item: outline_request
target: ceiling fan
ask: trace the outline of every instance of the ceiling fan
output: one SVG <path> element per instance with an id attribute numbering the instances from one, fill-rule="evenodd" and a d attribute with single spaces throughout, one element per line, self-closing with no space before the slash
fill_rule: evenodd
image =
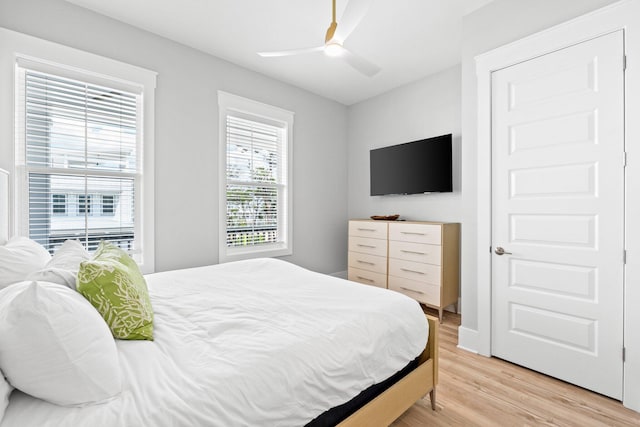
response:
<path id="1" fill-rule="evenodd" d="M 258 55 L 265 57 L 280 57 L 322 52 L 329 56 L 342 58 L 351 66 L 358 71 L 370 77 L 376 74 L 380 71 L 380 67 L 365 59 L 355 54 L 343 46 L 344 42 L 357 26 L 368 10 L 371 4 L 372 0 L 349 0 L 342 16 L 340 24 L 336 21 L 336 0 L 332 0 L 332 21 L 326 33 L 324 45 L 315 47 L 281 51 L 267 52 L 258 52 Z"/>

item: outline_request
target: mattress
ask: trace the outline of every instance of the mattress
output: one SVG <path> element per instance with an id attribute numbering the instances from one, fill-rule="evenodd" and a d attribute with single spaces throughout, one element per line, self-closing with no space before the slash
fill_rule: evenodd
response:
<path id="1" fill-rule="evenodd" d="M 106 403 L 78 408 L 60 407 L 14 391 L 1 426 L 208 426 L 303 426 L 331 408 L 344 404 L 369 387 L 381 382 L 400 370 L 421 353 L 428 337 L 428 323 L 418 303 L 401 294 L 316 273 L 280 260 L 258 259 L 146 275 L 155 314 L 155 341 L 116 341 L 124 382 L 122 394 Z"/>

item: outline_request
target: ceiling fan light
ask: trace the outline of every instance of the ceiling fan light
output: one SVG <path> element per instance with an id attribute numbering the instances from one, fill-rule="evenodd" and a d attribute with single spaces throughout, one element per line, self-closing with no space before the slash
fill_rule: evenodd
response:
<path id="1" fill-rule="evenodd" d="M 324 52 L 327 56 L 334 57 L 340 56 L 344 53 L 344 49 L 341 44 L 334 42 L 330 42 L 332 43 L 327 43 L 324 48 Z"/>

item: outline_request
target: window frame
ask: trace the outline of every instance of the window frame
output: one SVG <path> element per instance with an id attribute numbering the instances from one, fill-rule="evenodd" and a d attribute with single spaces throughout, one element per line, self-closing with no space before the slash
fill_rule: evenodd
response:
<path id="1" fill-rule="evenodd" d="M 13 204 L 11 220 L 12 234 L 28 236 L 29 218 L 27 168 L 25 162 L 26 142 L 24 138 L 24 113 L 20 111 L 20 73 L 25 69 L 48 73 L 86 82 L 134 92 L 140 97 L 137 108 L 140 119 L 137 140 L 139 154 L 138 159 L 135 202 L 138 209 L 135 220 L 137 249 L 132 253 L 144 274 L 155 272 L 155 244 L 154 233 L 155 229 L 154 200 L 154 131 L 156 72 L 36 38 L 27 38 L 22 34 L 9 31 L 1 31 L 8 36 L 7 44 L 11 43 L 13 51 L 14 111 L 15 118 L 14 135 L 14 145 Z M 70 208 L 67 194 L 67 214 Z"/>
<path id="2" fill-rule="evenodd" d="M 293 251 L 293 230 L 292 187 L 293 129 L 294 113 L 284 109 L 235 95 L 222 91 L 218 91 L 219 121 L 219 137 L 218 141 L 219 151 L 219 234 L 218 238 L 219 246 L 218 259 L 220 263 L 259 257 L 275 257 L 291 255 Z M 281 148 L 287 151 L 278 156 L 285 159 L 282 165 L 284 177 L 284 183 L 278 183 L 284 188 L 278 200 L 278 234 L 283 237 L 281 242 L 261 244 L 239 247 L 227 247 L 227 199 L 226 195 L 227 179 L 227 116 L 240 117 L 246 119 L 273 125 L 283 129 L 283 138 Z"/>

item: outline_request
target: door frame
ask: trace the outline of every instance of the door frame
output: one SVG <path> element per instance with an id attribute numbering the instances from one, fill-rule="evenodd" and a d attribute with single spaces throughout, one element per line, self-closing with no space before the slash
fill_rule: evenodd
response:
<path id="1" fill-rule="evenodd" d="M 623 405 L 640 412 L 640 335 L 632 327 L 640 324 L 640 310 L 626 309 L 640 306 L 640 221 L 632 222 L 631 218 L 640 218 L 640 47 L 640 23 L 632 21 L 631 17 L 640 15 L 640 0 L 623 0 L 616 3 L 480 55 L 476 57 L 477 87 L 477 154 L 477 305 L 478 314 L 477 345 L 478 354 L 491 356 L 492 286 L 491 255 L 492 235 L 491 222 L 492 218 L 491 179 L 492 168 L 491 111 L 491 77 L 493 72 L 618 30 L 624 30 L 624 50 L 627 57 L 625 80 L 625 149 L 627 153 L 627 166 L 625 172 L 625 244 L 627 260 L 624 276 L 624 340 L 626 351 L 624 367 Z"/>

